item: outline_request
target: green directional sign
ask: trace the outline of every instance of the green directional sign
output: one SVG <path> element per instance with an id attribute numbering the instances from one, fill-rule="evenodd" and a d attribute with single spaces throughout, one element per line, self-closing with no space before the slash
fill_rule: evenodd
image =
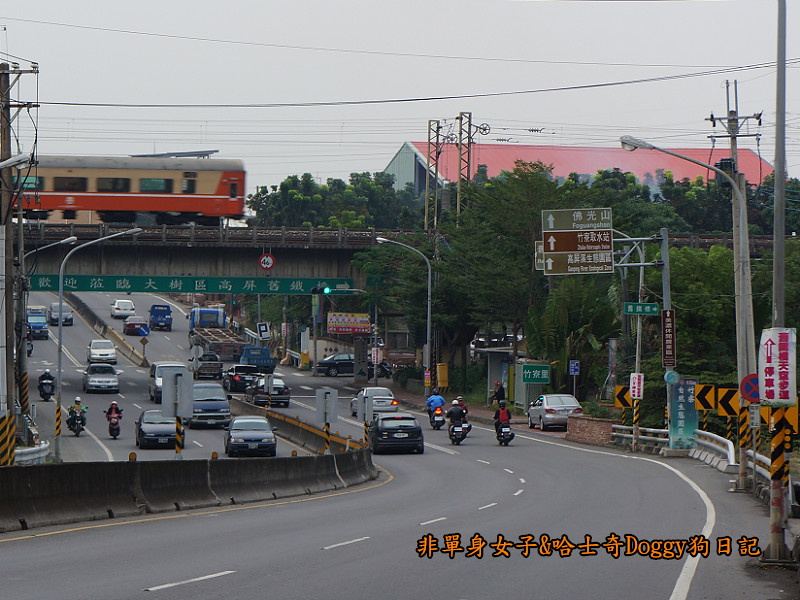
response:
<path id="1" fill-rule="evenodd" d="M 271 278 L 221 277 L 187 277 L 107 275 L 66 275 L 63 281 L 64 291 L 133 292 L 243 294 L 278 294 L 297 295 L 310 294 L 313 287 L 330 287 L 330 294 L 352 294 L 353 279 L 330 278 L 326 279 L 310 278 Z M 59 291 L 59 276 L 54 274 L 33 275 L 30 279 L 30 290 L 35 291 Z"/>
<path id="2" fill-rule="evenodd" d="M 550 383 L 550 365 L 522 365 L 522 371 L 523 383 Z"/>
<path id="3" fill-rule="evenodd" d="M 659 314 L 659 305 L 656 303 L 647 303 L 625 302 L 624 305 L 624 315 L 642 315 L 646 316 Z"/>
<path id="4" fill-rule="evenodd" d="M 613 230 L 612 208 L 578 208 L 576 209 L 558 209 L 542 211 L 542 232 L 555 231 L 598 230 Z"/>

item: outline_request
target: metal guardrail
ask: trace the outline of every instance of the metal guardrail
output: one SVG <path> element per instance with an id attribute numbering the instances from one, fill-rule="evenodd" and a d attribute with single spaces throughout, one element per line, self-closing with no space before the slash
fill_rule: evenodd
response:
<path id="1" fill-rule="evenodd" d="M 50 441 L 45 441 L 31 448 L 17 448 L 15 451 L 15 465 L 40 464 L 44 464 L 49 453 L 50 449 Z"/>
<path id="2" fill-rule="evenodd" d="M 638 439 L 639 445 L 648 450 L 655 451 L 669 445 L 668 430 L 664 429 L 644 428 L 640 427 Z M 633 436 L 633 426 L 612 425 L 612 440 L 616 445 L 629 446 L 632 444 Z"/>

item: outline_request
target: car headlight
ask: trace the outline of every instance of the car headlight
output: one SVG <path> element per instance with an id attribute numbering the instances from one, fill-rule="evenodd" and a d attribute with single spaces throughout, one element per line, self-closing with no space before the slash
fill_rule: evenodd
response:
<path id="1" fill-rule="evenodd" d="M 231 442 L 236 443 L 243 443 L 246 441 L 242 438 L 233 438 L 232 437 Z"/>
<path id="2" fill-rule="evenodd" d="M 274 443 L 274 439 L 272 438 L 265 438 L 260 441 L 263 443 Z"/>
<path id="3" fill-rule="evenodd" d="M 193 414 L 201 414 L 203 412 L 202 409 L 193 409 Z"/>

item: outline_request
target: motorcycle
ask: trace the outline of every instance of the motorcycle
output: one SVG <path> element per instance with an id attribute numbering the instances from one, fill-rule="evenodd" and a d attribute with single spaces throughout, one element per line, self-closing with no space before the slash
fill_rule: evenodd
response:
<path id="1" fill-rule="evenodd" d="M 46 402 L 54 395 L 55 387 L 53 380 L 44 380 L 39 384 L 38 388 L 41 399 Z"/>
<path id="2" fill-rule="evenodd" d="M 377 373 L 378 377 L 383 378 L 393 378 L 393 370 L 391 365 L 385 360 L 384 360 L 377 364 Z"/>
<path id="3" fill-rule="evenodd" d="M 511 431 L 510 425 L 507 423 L 502 423 L 497 429 L 496 437 L 499 444 L 502 445 L 508 446 L 510 442 L 514 439 L 515 433 Z"/>
<path id="4" fill-rule="evenodd" d="M 82 421 L 82 414 L 74 411 L 70 411 L 69 415 L 71 422 L 68 426 L 70 430 L 74 433 L 76 437 L 79 437 L 84 428 Z"/>
<path id="5" fill-rule="evenodd" d="M 118 413 L 114 413 L 109 416 L 106 412 L 109 425 L 108 426 L 108 432 L 112 439 L 116 439 L 120 434 L 121 429 L 120 424 L 120 420 L 122 415 Z"/>
<path id="6" fill-rule="evenodd" d="M 469 431 L 468 427 L 462 422 L 462 423 L 451 425 L 449 432 L 449 437 L 451 441 L 451 444 L 458 445 L 465 439 Z"/>
<path id="7" fill-rule="evenodd" d="M 439 430 L 445 423 L 445 415 L 442 407 L 436 407 L 429 415 L 429 420 L 430 424 L 434 430 Z"/>

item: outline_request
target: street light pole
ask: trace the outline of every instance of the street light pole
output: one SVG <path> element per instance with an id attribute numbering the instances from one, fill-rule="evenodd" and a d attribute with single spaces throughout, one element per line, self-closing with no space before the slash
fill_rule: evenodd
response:
<path id="1" fill-rule="evenodd" d="M 59 317 L 58 331 L 57 369 L 56 390 L 57 405 L 56 410 L 56 418 L 55 453 L 57 462 L 61 462 L 61 432 L 62 386 L 63 324 L 63 319 Z M 59 310 L 63 303 L 63 283 L 65 267 L 70 257 L 75 253 L 80 250 L 103 241 L 121 236 L 140 232 L 142 229 L 137 227 L 120 232 L 95 239 L 80 245 L 74 248 L 67 253 L 61 263 L 59 271 Z"/>
<path id="2" fill-rule="evenodd" d="M 397 241 L 381 237 L 376 237 L 376 243 L 389 243 L 401 246 L 416 253 L 423 258 L 427 267 L 427 308 L 426 331 L 426 344 L 423 353 L 423 367 L 426 369 L 431 369 L 430 361 L 431 341 L 431 291 L 432 273 L 430 261 L 422 252 L 411 246 Z M 425 396 L 429 396 L 430 388 L 426 384 L 425 389 Z"/>

